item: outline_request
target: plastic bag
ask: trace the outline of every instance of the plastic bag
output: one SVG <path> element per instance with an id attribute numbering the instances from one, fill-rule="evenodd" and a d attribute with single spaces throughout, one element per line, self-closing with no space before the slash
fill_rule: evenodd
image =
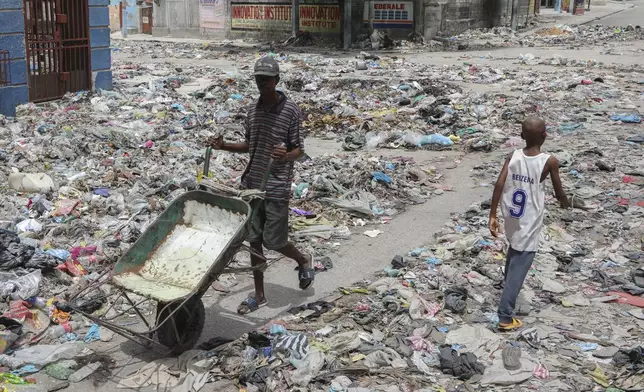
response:
<path id="1" fill-rule="evenodd" d="M 359 200 L 347 200 L 326 198 L 322 198 L 321 201 L 329 203 L 334 205 L 338 208 L 346 210 L 353 211 L 367 215 L 373 215 L 373 212 L 368 202 Z"/>
<path id="2" fill-rule="evenodd" d="M 314 377 L 316 377 L 324 365 L 325 361 L 325 356 L 321 351 L 313 350 L 306 355 L 303 359 L 296 364 L 297 368 L 291 375 L 291 380 L 297 385 L 305 387 L 309 384 Z"/>
<path id="3" fill-rule="evenodd" d="M 619 114 L 621 115 L 614 115 L 609 118 L 613 121 L 620 121 L 624 123 L 641 123 L 642 119 L 640 116 L 633 114 L 628 115 L 624 114 Z"/>
<path id="4" fill-rule="evenodd" d="M 521 54 L 519 55 L 519 59 L 520 63 L 525 64 L 530 64 L 534 63 L 535 57 L 534 55 L 530 53 L 525 53 L 527 54 Z"/>
<path id="5" fill-rule="evenodd" d="M 352 331 L 338 334 L 332 337 L 329 342 L 333 350 L 339 353 L 348 352 L 355 350 L 361 346 L 361 340 L 358 332 Z"/>
<path id="6" fill-rule="evenodd" d="M 5 331 L 0 331 L 0 354 L 3 354 L 6 350 L 10 348 L 11 346 L 19 337 L 18 335 L 8 330 L 3 330 Z"/>
<path id="7" fill-rule="evenodd" d="M 70 255 L 70 252 L 66 250 L 62 249 L 48 249 L 48 250 L 44 252 L 49 255 L 64 261 L 68 259 Z"/>
<path id="8" fill-rule="evenodd" d="M 415 351 L 412 356 L 412 361 L 414 364 L 418 369 L 420 371 L 426 375 L 429 376 L 431 375 L 431 371 L 429 367 L 423 360 L 421 352 L 417 351 Z"/>
<path id="9" fill-rule="evenodd" d="M 95 111 L 98 112 L 105 113 L 109 113 L 110 109 L 108 105 L 99 97 L 95 97 L 90 100 L 90 101 L 93 106 Z"/>
<path id="10" fill-rule="evenodd" d="M 419 146 L 430 145 L 436 145 L 449 146 L 453 145 L 452 140 L 448 137 L 438 134 L 433 134 L 431 135 L 426 135 L 422 136 L 420 141 L 418 144 Z"/>
<path id="11" fill-rule="evenodd" d="M 39 285 L 42 278 L 42 274 L 40 270 L 37 270 L 33 272 L 19 277 L 16 273 L 0 273 L 0 295 L 4 297 L 11 295 L 15 299 L 19 298 L 25 300 L 38 294 L 39 290 Z"/>
<path id="12" fill-rule="evenodd" d="M 390 177 L 384 173 L 382 172 L 373 172 L 372 175 L 373 180 L 377 182 L 382 182 L 387 184 L 391 184 L 392 181 Z"/>
<path id="13" fill-rule="evenodd" d="M 294 194 L 294 198 L 297 199 L 304 199 L 308 193 L 309 184 L 307 183 L 300 183 L 302 184 L 298 184 L 295 190 Z"/>
<path id="14" fill-rule="evenodd" d="M 400 357 L 400 355 L 393 350 L 388 348 L 384 348 L 386 349 L 376 351 L 371 353 L 366 356 L 365 361 L 365 365 L 370 368 L 391 367 L 399 369 L 406 368 L 407 364 L 405 360 Z"/>
<path id="15" fill-rule="evenodd" d="M 384 143 L 387 139 L 387 135 L 383 132 L 383 133 L 368 132 L 365 134 L 366 142 L 366 149 L 371 150 L 376 149 L 380 144 Z"/>
<path id="16" fill-rule="evenodd" d="M 83 349 L 82 343 L 74 342 L 58 345 L 41 345 L 31 346 L 15 352 L 13 360 L 8 362 L 7 365 L 13 369 L 18 368 L 26 364 L 32 364 L 38 367 L 43 367 L 51 363 L 57 362 L 61 360 L 72 359 L 79 355 Z"/>
<path id="17" fill-rule="evenodd" d="M 39 222 L 34 219 L 28 219 L 22 221 L 16 225 L 17 229 L 21 232 L 39 232 L 42 230 L 42 226 Z"/>
<path id="18" fill-rule="evenodd" d="M 416 146 L 419 146 L 423 136 L 422 134 L 415 132 L 409 132 L 404 135 L 402 139 L 405 144 Z"/>

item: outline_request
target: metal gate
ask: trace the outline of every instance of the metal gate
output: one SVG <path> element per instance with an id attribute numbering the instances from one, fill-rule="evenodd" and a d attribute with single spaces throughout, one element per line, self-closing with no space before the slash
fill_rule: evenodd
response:
<path id="1" fill-rule="evenodd" d="M 142 28 L 141 29 L 143 34 L 152 34 L 153 18 L 152 6 L 148 6 L 150 7 L 145 7 L 139 8 L 140 13 L 141 17 L 141 24 Z"/>
<path id="2" fill-rule="evenodd" d="M 28 71 L 29 95 L 31 101 L 36 102 L 60 98 L 67 92 L 72 92 L 90 89 L 91 83 L 91 75 L 88 10 L 88 0 L 24 0 L 25 30 Z"/>
<path id="3" fill-rule="evenodd" d="M 9 52 L 6 50 L 0 50 L 0 87 L 7 86 L 11 84 L 10 78 L 9 67 L 10 62 L 9 59 Z"/>

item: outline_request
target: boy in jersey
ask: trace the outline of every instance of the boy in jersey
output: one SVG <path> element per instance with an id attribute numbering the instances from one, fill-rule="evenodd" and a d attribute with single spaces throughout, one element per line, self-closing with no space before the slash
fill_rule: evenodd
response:
<path id="1" fill-rule="evenodd" d="M 508 156 L 494 188 L 489 220 L 490 233 L 496 238 L 501 231 L 497 218 L 497 208 L 500 201 L 503 215 L 506 237 L 510 246 L 506 257 L 503 291 L 498 310 L 500 330 L 513 330 L 521 327 L 523 322 L 513 317 L 516 300 L 536 254 L 545 208 L 545 180 L 550 175 L 556 196 L 563 208 L 569 208 L 569 202 L 563 190 L 559 173 L 559 164 L 556 158 L 541 152 L 541 148 L 547 136 L 545 122 L 540 118 L 530 117 L 523 121 L 521 137 L 526 141 L 526 148 L 515 151 Z"/>

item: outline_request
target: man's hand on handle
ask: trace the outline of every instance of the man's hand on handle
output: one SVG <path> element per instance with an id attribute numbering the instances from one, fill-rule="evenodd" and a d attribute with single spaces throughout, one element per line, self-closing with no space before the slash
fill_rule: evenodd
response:
<path id="1" fill-rule="evenodd" d="M 287 150 L 285 144 L 280 144 L 282 145 L 275 146 L 275 148 L 273 149 L 271 157 L 275 160 L 278 161 L 285 161 L 287 156 Z"/>
<path id="2" fill-rule="evenodd" d="M 220 136 L 213 136 L 209 137 L 206 141 L 206 145 L 213 148 L 214 149 L 219 150 L 223 150 L 225 146 L 225 143 L 223 139 L 223 136 L 219 135 Z"/>

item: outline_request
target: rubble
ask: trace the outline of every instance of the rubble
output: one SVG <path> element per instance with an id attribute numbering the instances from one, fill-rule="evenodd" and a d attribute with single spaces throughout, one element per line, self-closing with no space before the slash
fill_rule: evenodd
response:
<path id="1" fill-rule="evenodd" d="M 561 25 L 539 27 L 528 32 L 514 31 L 506 27 L 496 27 L 489 29 L 481 29 L 469 30 L 463 33 L 449 38 L 447 47 L 456 50 L 470 49 L 520 46 L 531 47 L 544 47 L 563 46 L 586 47 L 593 45 L 610 47 L 613 43 L 618 42 L 641 40 L 644 36 L 644 31 L 638 26 L 610 26 L 585 24 L 577 26 Z"/>
<path id="2" fill-rule="evenodd" d="M 508 151 L 521 145 L 517 124 L 527 115 L 542 115 L 550 127 L 546 149 L 559 158 L 563 181 L 575 209 L 563 212 L 549 199 L 542 245 L 516 307 L 527 326 L 517 334 L 498 334 L 496 313 L 505 251 L 505 242 L 491 238 L 487 229 L 488 200 L 454 216 L 434 238 L 393 258 L 392 265 L 367 281 L 360 281 L 319 302 L 295 308 L 256 331 L 232 342 L 187 351 L 178 358 L 158 359 L 119 381 L 126 388 L 173 386 L 198 390 L 207 383 L 219 390 L 262 390 L 405 391 L 516 388 L 549 391 L 604 389 L 641 390 L 644 253 L 641 246 L 643 231 L 641 93 L 624 86 L 641 78 L 634 68 L 622 68 L 617 76 L 601 63 L 538 58 L 527 53 L 511 60 L 517 67 L 500 68 L 470 63 L 436 66 L 421 65 L 397 55 L 360 53 L 352 58 L 334 58 L 313 54 L 272 52 L 286 68 L 282 87 L 303 109 L 305 134 L 339 141 L 344 152 L 309 157 L 297 163 L 291 205 L 291 237 L 314 250 L 320 271 L 332 268 L 333 241 L 355 235 L 386 239 L 378 227 L 413 206 L 448 191 L 440 168 L 402 156 L 380 155 L 378 149 L 446 149 L 491 157 L 471 170 L 474 181 L 490 190 Z M 203 172 L 203 140 L 216 133 L 238 141 L 246 108 L 256 97 L 248 66 L 257 53 L 180 44 L 172 45 L 122 42 L 118 50 L 160 57 L 233 59 L 241 64 L 235 71 L 189 64 L 117 62 L 117 90 L 69 94 L 60 101 L 20 107 L 17 119 L 0 119 L 1 193 L 0 270 L 2 365 L 14 370 L 40 372 L 71 383 L 102 375 L 111 368 L 85 352 L 88 347 L 111 339 L 113 334 L 64 307 L 65 299 L 94 281 L 138 239 L 148 226 L 177 196 L 196 188 L 204 178 L 222 184 L 237 185 L 248 157 L 216 152 L 208 174 Z M 642 38 L 640 30 L 582 26 L 541 30 L 529 39 L 497 29 L 486 33 L 535 45 L 557 44 L 563 35 L 580 45 Z M 87 314 L 127 309 L 125 301 L 112 304 L 96 297 L 80 305 Z M 529 66 L 555 60 L 572 67 L 545 73 L 532 70 Z M 508 340 L 521 349 L 510 370 L 501 354 Z M 469 91 L 467 84 L 493 85 L 505 93 Z M 475 39 L 475 31 L 453 41 Z M 386 37 L 377 35 L 370 43 L 382 44 Z M 156 309 L 143 307 L 142 312 L 150 316 Z M 20 375 L 6 381 L 28 382 Z M 223 281 L 216 290 L 230 291 Z"/>

